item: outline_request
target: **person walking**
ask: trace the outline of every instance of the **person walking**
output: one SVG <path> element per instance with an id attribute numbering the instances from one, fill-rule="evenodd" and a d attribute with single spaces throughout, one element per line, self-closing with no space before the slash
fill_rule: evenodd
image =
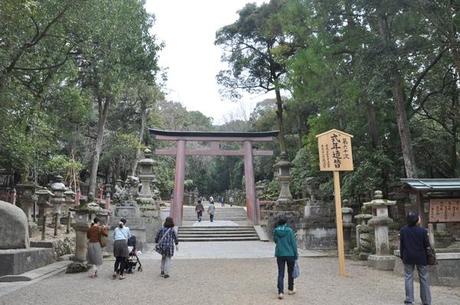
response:
<path id="1" fill-rule="evenodd" d="M 97 273 L 98 269 L 102 264 L 102 245 L 103 241 L 102 240 L 103 236 L 107 237 L 107 227 L 99 225 L 99 218 L 95 217 L 91 226 L 87 232 L 88 244 L 87 255 L 87 259 L 88 265 L 92 265 L 89 271 L 89 277 L 93 278 L 97 277 Z"/>
<path id="2" fill-rule="evenodd" d="M 176 232 L 174 229 L 174 223 L 172 217 L 167 217 L 162 228 L 158 232 L 155 239 L 155 243 L 157 243 L 156 250 L 160 253 L 162 257 L 161 262 L 161 271 L 160 275 L 165 278 L 169 278 L 169 274 L 171 263 L 172 256 L 174 255 L 174 246 L 176 246 L 176 250 L 178 250 L 178 240 Z"/>
<path id="3" fill-rule="evenodd" d="M 113 248 L 113 254 L 115 258 L 113 278 L 115 279 L 118 276 L 120 280 L 124 280 L 124 272 L 126 268 L 126 261 L 129 255 L 128 244 L 127 246 L 128 239 L 132 236 L 129 229 L 126 225 L 126 219 L 122 218 L 119 223 L 117 227 L 114 229 L 113 236 L 114 243 Z"/>
<path id="4" fill-rule="evenodd" d="M 418 273 L 420 285 L 420 295 L 423 305 L 431 305 L 431 296 L 427 263 L 427 250 L 430 246 L 427 230 L 419 226 L 420 220 L 418 213 L 414 212 L 409 212 L 406 217 L 407 223 L 400 231 L 400 256 L 404 265 L 405 287 L 405 304 L 414 304 L 414 287 L 413 283 L 414 277 L 414 269 L 416 268 Z"/>
<path id="5" fill-rule="evenodd" d="M 295 294 L 293 273 L 295 262 L 298 257 L 296 238 L 294 232 L 287 224 L 287 219 L 283 217 L 279 219 L 273 232 L 274 240 L 276 244 L 275 251 L 275 255 L 277 259 L 278 273 L 277 283 L 278 293 L 278 298 L 283 300 L 284 294 L 284 283 L 285 267 L 287 264 L 288 274 L 288 294 Z"/>
<path id="6" fill-rule="evenodd" d="M 222 207 L 225 207 L 224 198 L 225 197 L 221 196 L 219 198 L 219 202 L 220 202 Z"/>
<path id="7" fill-rule="evenodd" d="M 198 222 L 201 222 L 202 216 L 203 211 L 204 213 L 204 206 L 202 204 L 201 200 L 199 199 L 197 204 L 195 208 L 196 214 L 197 212 L 197 216 Z"/>
<path id="8" fill-rule="evenodd" d="M 215 213 L 215 210 L 214 201 L 210 201 L 210 203 L 208 207 L 208 211 L 207 209 L 209 216 L 210 214 L 210 222 L 213 222 Z"/>

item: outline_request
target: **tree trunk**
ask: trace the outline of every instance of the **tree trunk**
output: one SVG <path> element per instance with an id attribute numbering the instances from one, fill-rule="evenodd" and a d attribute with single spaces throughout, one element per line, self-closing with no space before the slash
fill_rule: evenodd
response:
<path id="1" fill-rule="evenodd" d="M 452 100 L 451 112 L 452 112 L 454 116 L 451 120 L 452 122 L 452 150 L 451 155 L 452 177 L 460 177 L 460 168 L 458 160 L 460 159 L 459 147 L 459 133 L 458 135 L 459 127 L 459 122 L 457 113 L 460 111 L 459 106 L 459 95 L 457 90 L 454 90 Z"/>
<path id="2" fill-rule="evenodd" d="M 276 111 L 277 119 L 279 130 L 279 138 L 281 153 L 282 158 L 285 157 L 287 158 L 287 152 L 286 148 L 285 135 L 283 119 L 283 102 L 281 96 L 280 91 L 277 87 L 275 90 L 276 98 L 277 109 Z"/>
<path id="3" fill-rule="evenodd" d="M 402 81 L 401 77 L 398 71 L 394 69 L 393 73 L 392 88 L 393 97 L 395 105 L 396 115 L 398 130 L 400 138 L 403 157 L 405 168 L 407 178 L 413 178 L 417 177 L 417 171 L 415 161 L 415 159 L 412 148 L 411 134 L 407 117 L 406 110 L 406 103 Z"/>
<path id="4" fill-rule="evenodd" d="M 92 159 L 92 163 L 91 168 L 89 184 L 89 191 L 88 195 L 92 194 L 92 196 L 96 196 L 97 176 L 99 161 L 103 143 L 103 138 L 105 126 L 112 97 L 106 97 L 104 98 L 99 98 L 98 103 L 98 111 L 99 109 L 98 119 L 97 136 L 95 148 Z M 94 199 L 94 197 L 90 199 Z"/>
<path id="5" fill-rule="evenodd" d="M 392 94 L 395 105 L 396 119 L 400 138 L 403 157 L 406 175 L 407 178 L 412 178 L 417 177 L 417 173 L 414 155 L 412 148 L 411 135 L 406 110 L 406 101 L 402 78 L 398 66 L 397 59 L 394 53 L 395 44 L 391 40 L 390 30 L 388 26 L 387 14 L 380 12 L 378 14 L 378 20 L 379 32 L 384 45 L 385 51 L 384 56 L 390 56 L 393 60 L 389 69 Z"/>
<path id="6" fill-rule="evenodd" d="M 377 124 L 376 120 L 375 105 L 366 99 L 367 118 L 368 124 L 368 132 L 371 139 L 371 142 L 372 148 L 376 148 L 380 146 L 380 142 L 376 122 Z"/>
<path id="7" fill-rule="evenodd" d="M 139 136 L 139 145 L 141 145 L 143 141 L 147 118 L 148 112 L 145 102 L 142 102 L 141 111 L 141 124 Z M 138 147 L 136 153 L 136 158 L 133 164 L 131 175 L 135 177 L 137 166 L 138 161 L 141 157 L 141 151 L 140 147 Z"/>

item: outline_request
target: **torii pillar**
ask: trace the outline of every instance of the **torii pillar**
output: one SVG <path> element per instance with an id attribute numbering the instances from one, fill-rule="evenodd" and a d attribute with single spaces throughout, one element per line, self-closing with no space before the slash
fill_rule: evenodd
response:
<path id="1" fill-rule="evenodd" d="M 185 162 L 186 157 L 185 153 L 186 141 L 184 140 L 177 140 L 176 161 L 175 180 L 172 205 L 170 208 L 170 215 L 173 219 L 175 224 L 178 225 L 182 223 L 183 207 L 184 188 L 185 170 Z"/>

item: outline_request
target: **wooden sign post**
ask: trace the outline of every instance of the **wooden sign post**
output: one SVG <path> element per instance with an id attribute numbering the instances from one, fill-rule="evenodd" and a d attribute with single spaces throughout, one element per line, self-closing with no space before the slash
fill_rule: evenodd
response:
<path id="1" fill-rule="evenodd" d="M 320 171 L 332 171 L 333 175 L 335 199 L 336 219 L 337 239 L 339 263 L 339 274 L 342 276 L 346 276 L 345 267 L 345 262 L 342 213 L 340 181 L 340 171 L 352 171 L 353 169 L 351 141 L 352 135 L 346 133 L 335 129 L 333 129 L 316 136 L 318 140 Z"/>

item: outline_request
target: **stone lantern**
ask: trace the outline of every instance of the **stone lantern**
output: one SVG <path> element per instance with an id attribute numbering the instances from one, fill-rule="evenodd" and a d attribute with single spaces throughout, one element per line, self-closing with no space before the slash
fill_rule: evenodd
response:
<path id="1" fill-rule="evenodd" d="M 368 220 L 372 218 L 372 214 L 361 213 L 355 216 L 356 221 L 357 220 L 358 224 L 356 227 L 356 252 L 360 260 L 367 260 L 372 251 L 372 237 L 370 232 L 370 228 L 367 224 Z"/>
<path id="2" fill-rule="evenodd" d="M 55 221 L 58 228 L 60 225 L 61 209 L 63 204 L 66 203 L 65 193 L 67 189 L 63 182 L 63 177 L 61 176 L 56 176 L 56 181 L 51 184 L 51 189 L 54 195 L 51 199 L 51 203 L 53 206 L 53 213 L 55 216 Z"/>
<path id="3" fill-rule="evenodd" d="M 49 208 L 53 207 L 50 202 L 50 198 L 54 194 L 47 189 L 48 188 L 44 188 L 36 191 L 35 193 L 37 197 L 37 205 L 39 209 L 39 225 L 43 220 L 43 218 L 46 214 L 46 209 Z"/>
<path id="4" fill-rule="evenodd" d="M 351 233 L 354 226 L 352 219 L 353 219 L 353 209 L 347 206 L 348 202 L 347 198 L 346 200 L 343 200 L 344 207 L 342 209 L 343 226 L 344 230 L 344 247 L 346 252 L 350 251 L 351 247 L 351 239 L 352 241 Z"/>
<path id="5" fill-rule="evenodd" d="M 153 198 L 153 194 L 151 190 L 150 186 L 155 178 L 153 172 L 154 160 L 151 158 L 152 154 L 151 150 L 145 149 L 144 153 L 145 157 L 137 162 L 137 166 L 138 164 L 139 175 L 138 175 L 142 186 L 140 192 L 137 197 L 137 202 L 142 205 L 144 204 L 151 205 L 155 205 L 155 201 Z"/>
<path id="6" fill-rule="evenodd" d="M 376 254 L 374 255 L 370 255 L 368 259 L 369 265 L 380 270 L 393 270 L 395 261 L 395 257 L 390 254 L 388 230 L 388 225 L 393 221 L 388 215 L 388 206 L 396 205 L 396 201 L 392 201 L 384 199 L 381 191 L 377 190 L 374 194 L 374 198 L 371 202 L 363 203 L 365 207 L 369 206 L 376 212 L 368 222 L 369 226 L 374 227 Z"/>
<path id="7" fill-rule="evenodd" d="M 44 240 L 46 236 L 45 234 L 46 228 L 46 209 L 53 207 L 50 203 L 50 199 L 53 194 L 48 190 L 48 189 L 44 188 L 36 191 L 35 194 L 37 197 L 37 204 L 39 208 L 39 215 L 38 224 L 42 226 L 42 232 L 41 239 Z"/>
<path id="8" fill-rule="evenodd" d="M 71 209 L 75 214 L 74 222 L 71 226 L 75 229 L 76 239 L 75 250 L 75 254 L 72 259 L 74 262 L 67 266 L 67 273 L 83 272 L 88 270 L 88 267 L 86 263 L 87 249 L 87 237 L 86 235 L 91 223 L 93 218 L 97 216 L 102 218 L 102 223 L 107 223 L 109 214 L 107 210 L 100 208 L 98 204 L 94 203 L 89 203 L 83 202 L 79 206 Z"/>
<path id="9" fill-rule="evenodd" d="M 33 221 L 32 214 L 34 205 L 37 200 L 37 196 L 35 193 L 36 189 L 36 185 L 32 183 L 26 184 L 17 184 L 16 188 L 18 192 L 18 199 L 17 201 L 20 207 L 24 212 L 26 216 L 28 221 L 29 231 L 29 235 L 32 236 L 37 229 L 37 225 Z"/>
<path id="10" fill-rule="evenodd" d="M 132 227 L 133 230 L 138 230 L 138 234 L 139 248 L 141 249 L 142 246 L 146 241 L 153 242 L 153 233 L 146 235 L 146 232 L 154 232 L 158 230 L 161 224 L 159 203 L 153 198 L 154 194 L 151 189 L 151 185 L 155 182 L 155 178 L 153 169 L 155 162 L 152 158 L 152 152 L 148 149 L 144 149 L 144 158 L 138 161 L 138 173 L 141 185 L 141 189 L 137 196 L 136 200 L 139 206 L 141 221 L 136 221 L 136 218 L 127 220 L 131 222 L 135 222 Z"/>
<path id="11" fill-rule="evenodd" d="M 282 158 L 274 165 L 274 167 L 277 173 L 276 174 L 278 182 L 279 180 L 280 187 L 280 191 L 279 196 L 277 200 L 278 203 L 290 203 L 292 200 L 292 194 L 291 194 L 289 186 L 291 178 L 290 173 L 290 169 L 292 166 L 291 162 L 287 161 Z"/>

